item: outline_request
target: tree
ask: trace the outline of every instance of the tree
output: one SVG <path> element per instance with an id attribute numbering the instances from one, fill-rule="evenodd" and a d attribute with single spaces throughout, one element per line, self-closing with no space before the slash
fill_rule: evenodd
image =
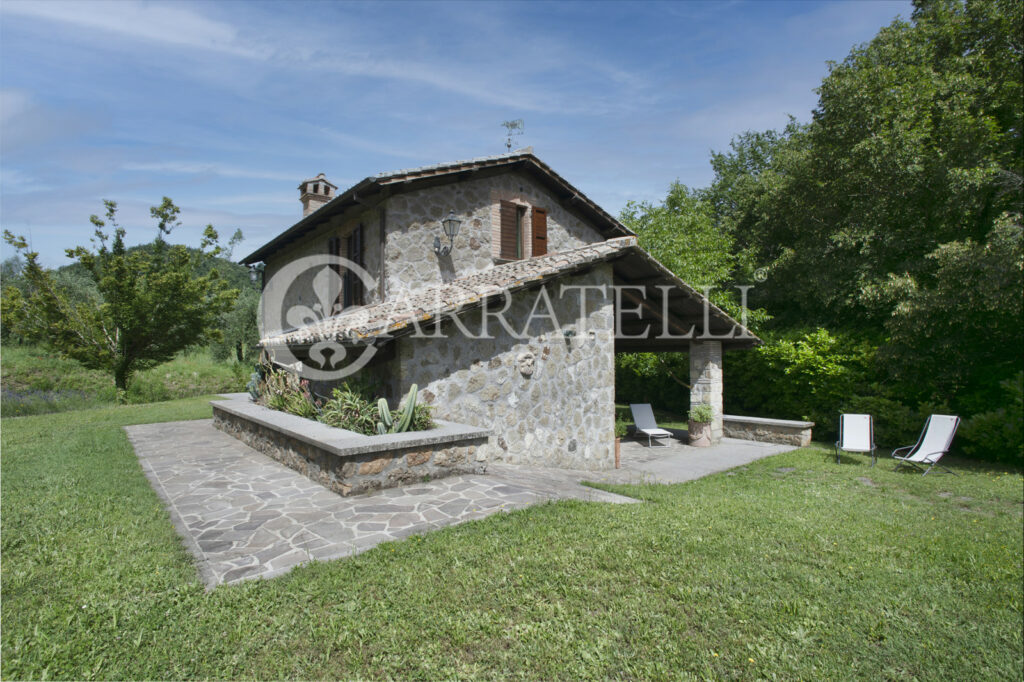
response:
<path id="1" fill-rule="evenodd" d="M 211 224 L 205 228 L 200 250 L 165 243 L 164 239 L 178 224 L 179 209 L 166 196 L 161 205 L 150 209 L 160 232 L 149 247 L 127 250 L 124 243 L 125 229 L 116 223 L 117 203 L 105 200 L 106 220 L 91 216 L 95 237 L 91 248 L 81 247 L 65 250 L 95 286 L 97 299 L 69 295 L 69 287 L 61 286 L 55 273 L 40 266 L 36 252 L 28 251 L 26 240 L 5 230 L 3 237 L 25 257 L 23 275 L 27 292 L 14 288 L 4 289 L 3 324 L 19 334 L 42 339 L 60 353 L 90 368 L 110 372 L 122 397 L 135 372 L 166 362 L 185 347 L 221 336 L 216 327 L 221 315 L 230 309 L 238 294 L 222 279 L 215 268 L 208 269 L 205 275 L 196 276 L 204 261 L 213 260 L 220 251 L 217 234 Z M 112 227 L 112 235 L 103 230 Z"/>
<path id="2" fill-rule="evenodd" d="M 912 276 L 892 277 L 887 286 L 900 291 L 900 302 L 886 326 L 892 337 L 882 351 L 887 372 L 908 386 L 923 388 L 925 393 L 959 397 L 958 403 L 970 412 L 982 411 L 994 405 L 993 397 L 1000 394 L 1000 383 L 1024 370 L 1024 347 L 1021 336 L 1024 314 L 1021 297 L 1024 292 L 1024 236 L 1020 215 L 1007 214 L 998 221 L 983 243 L 969 238 L 945 243 L 927 256 L 938 268 L 930 286 L 922 286 Z"/>
<path id="3" fill-rule="evenodd" d="M 983 243 L 1000 214 L 1020 210 L 1022 163 L 1022 18 L 1024 7 L 1020 0 L 982 0 L 966 3 L 956 0 L 917 1 L 911 21 L 894 21 L 867 44 L 854 48 L 842 63 L 832 64 L 819 89 L 819 100 L 810 125 L 789 127 L 782 133 L 748 134 L 737 139 L 730 154 L 715 156 L 715 208 L 733 231 L 739 251 L 747 249 L 772 275 L 757 293 L 781 323 L 855 324 L 879 330 L 902 302 L 886 284 L 891 276 L 911 276 L 923 288 L 934 284 L 938 262 L 926 257 L 945 243 L 967 239 Z"/>
<path id="4" fill-rule="evenodd" d="M 673 182 L 663 203 L 629 202 L 620 214 L 620 221 L 637 234 L 639 244 L 684 281 L 698 289 L 708 289 L 710 300 L 738 319 L 745 316 L 748 323 L 755 328 L 768 318 L 763 310 L 742 311 L 738 290 L 730 287 L 734 278 L 750 283 L 752 274 L 744 259 L 735 253 L 732 233 L 714 222 L 712 204 L 699 193 L 678 182 Z M 688 359 L 685 353 L 636 353 L 617 355 L 617 385 L 622 387 L 622 394 L 635 393 L 637 399 L 676 404 L 685 402 L 689 376 Z M 675 385 L 665 385 L 666 375 Z"/>
<path id="5" fill-rule="evenodd" d="M 223 316 L 220 325 L 222 339 L 213 345 L 213 356 L 220 361 L 233 356 L 238 363 L 253 359 L 252 351 L 259 339 L 258 324 L 259 293 L 250 286 L 245 286 L 240 293 L 232 309 Z"/>

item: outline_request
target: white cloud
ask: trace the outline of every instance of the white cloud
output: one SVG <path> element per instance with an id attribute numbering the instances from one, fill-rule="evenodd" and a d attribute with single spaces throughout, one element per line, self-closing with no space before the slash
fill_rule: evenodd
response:
<path id="1" fill-rule="evenodd" d="M 266 55 L 238 41 L 236 30 L 229 24 L 212 20 L 182 5 L 174 5 L 111 0 L 87 1 L 50 0 L 43 2 L 10 0 L 2 4 L 5 13 L 64 23 L 107 33 L 112 33 L 147 42 L 218 51 L 245 57 L 262 57 Z"/>
<path id="2" fill-rule="evenodd" d="M 127 171 L 197 175 L 218 175 L 216 176 L 295 182 L 299 182 L 303 179 L 295 174 L 288 174 L 255 170 L 216 163 L 194 162 L 156 162 L 152 163 L 129 163 L 122 166 L 123 170 Z"/>
<path id="3" fill-rule="evenodd" d="M 381 42 L 364 45 L 353 35 L 339 42 L 335 25 L 316 36 L 317 26 L 302 25 L 301 29 L 278 25 L 271 36 L 240 32 L 238 26 L 210 18 L 188 4 L 141 3 L 135 0 L 50 0 L 43 2 L 9 0 L 0 4 L 3 13 L 65 24 L 104 34 L 103 40 L 113 34 L 127 39 L 174 48 L 201 49 L 250 60 L 271 61 L 277 66 L 326 71 L 339 76 L 387 79 L 426 86 L 445 92 L 462 95 L 482 103 L 518 111 L 570 113 L 591 113 L 621 108 L 634 98 L 604 96 L 596 97 L 567 92 L 562 88 L 543 88 L 532 84 L 554 64 L 633 90 L 640 79 L 636 75 L 589 54 L 578 54 L 554 41 L 538 42 L 533 49 L 520 52 L 514 61 L 472 47 L 474 59 L 467 61 L 455 42 L 450 59 L 421 52 L 407 56 L 383 57 Z M 387 48 L 392 54 L 409 49 L 408 44 Z"/>

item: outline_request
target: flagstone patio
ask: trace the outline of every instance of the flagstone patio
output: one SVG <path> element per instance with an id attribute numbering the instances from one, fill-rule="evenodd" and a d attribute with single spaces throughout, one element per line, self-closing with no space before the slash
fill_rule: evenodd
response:
<path id="1" fill-rule="evenodd" d="M 195 557 L 201 577 L 208 586 L 279 575 L 304 562 L 348 557 L 387 541 L 552 500 L 575 499 L 615 503 L 633 503 L 637 500 L 579 485 L 581 480 L 616 482 L 679 482 L 737 466 L 793 447 L 727 439 L 715 448 L 692 448 L 677 441 L 668 448 L 650 448 L 635 442 L 623 442 L 623 469 L 591 472 L 491 464 L 486 475 L 460 475 L 357 496 L 340 496 L 213 427 L 211 420 L 129 426 L 125 428 L 147 477 L 166 504 L 176 528 Z"/>

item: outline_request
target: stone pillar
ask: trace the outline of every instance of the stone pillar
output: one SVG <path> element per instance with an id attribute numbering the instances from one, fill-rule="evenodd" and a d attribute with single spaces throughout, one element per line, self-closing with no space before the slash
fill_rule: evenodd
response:
<path id="1" fill-rule="evenodd" d="M 714 414 L 711 430 L 712 445 L 719 443 L 723 434 L 723 394 L 722 349 L 720 341 L 694 341 L 690 343 L 689 353 L 691 394 L 691 407 L 704 402 L 712 406 Z"/>

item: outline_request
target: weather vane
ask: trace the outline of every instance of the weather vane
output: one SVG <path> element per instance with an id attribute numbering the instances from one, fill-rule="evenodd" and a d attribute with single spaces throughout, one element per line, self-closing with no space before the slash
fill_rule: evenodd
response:
<path id="1" fill-rule="evenodd" d="M 512 141 L 513 137 L 517 137 L 523 134 L 524 128 L 524 122 L 522 118 L 510 121 L 504 121 L 501 125 L 507 129 L 506 147 L 509 152 L 512 148 Z"/>

